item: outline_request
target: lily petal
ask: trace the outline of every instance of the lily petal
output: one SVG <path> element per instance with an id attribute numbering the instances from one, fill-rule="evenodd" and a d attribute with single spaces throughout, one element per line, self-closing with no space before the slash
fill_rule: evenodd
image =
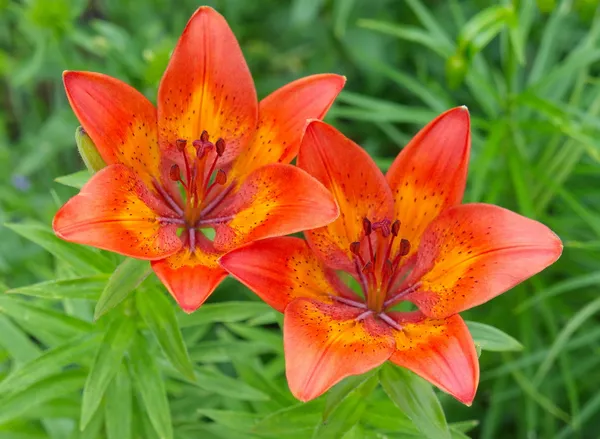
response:
<path id="1" fill-rule="evenodd" d="M 506 291 L 542 270 L 557 260 L 562 251 L 561 240 L 543 224 L 497 206 L 482 204 L 466 204 L 453 207 L 442 213 L 429 227 L 423 236 L 417 255 L 416 265 L 408 280 L 410 286 L 419 282 L 419 288 L 404 298 L 416 304 L 424 314 L 435 318 L 443 318 L 481 304 Z"/>
<path id="2" fill-rule="evenodd" d="M 374 319 L 372 315 L 357 321 L 361 313 L 360 309 L 340 304 L 330 304 L 312 299 L 299 298 L 291 302 L 285 310 L 284 323 L 284 347 L 286 363 L 286 373 L 288 384 L 293 395 L 301 401 L 311 400 L 319 396 L 345 377 L 364 373 L 380 365 L 390 358 L 394 350 L 395 345 L 391 330 L 388 326 Z"/>
<path id="3" fill-rule="evenodd" d="M 155 107 L 139 92 L 125 83 L 109 76 L 91 72 L 67 71 L 62 75 L 67 96 L 72 108 L 87 134 L 91 137 L 99 153 L 107 165 L 122 163 L 136 172 L 148 187 L 152 187 L 152 176 L 158 180 L 160 176 L 161 158 L 157 137 L 157 119 Z"/>
<path id="4" fill-rule="evenodd" d="M 190 313 L 199 308 L 227 275 L 226 271 L 219 266 L 218 259 L 222 254 L 212 248 L 212 243 L 203 235 L 198 232 L 193 254 L 187 245 L 174 255 L 162 260 L 152 262 L 152 267 L 157 276 L 166 287 L 178 304 L 185 312 Z"/>
<path id="5" fill-rule="evenodd" d="M 396 364 L 407 368 L 467 405 L 471 405 L 477 389 L 479 380 L 479 366 L 477 354 L 473 340 L 466 325 L 460 316 L 455 315 L 443 320 L 433 320 L 425 318 L 422 313 L 392 313 L 388 315 L 402 327 L 402 331 L 393 330 L 396 346 L 396 350 L 389 360 Z"/>
<path id="6" fill-rule="evenodd" d="M 190 19 L 178 42 L 160 84 L 158 96 L 158 122 L 160 143 L 166 149 L 175 149 L 176 139 L 186 139 L 190 145 L 193 140 L 199 139 L 202 132 L 207 131 L 213 144 L 219 137 L 225 141 L 226 147 L 221 163 L 226 163 L 232 160 L 253 136 L 258 118 L 258 103 L 253 81 L 241 50 L 235 37 L 224 18 L 211 7 L 200 7 Z"/>
<path id="7" fill-rule="evenodd" d="M 234 163 L 230 175 L 232 180 L 237 179 L 264 165 L 272 163 L 289 163 L 296 157 L 304 130 L 308 119 L 322 119 L 325 115 L 344 86 L 346 78 L 342 76 L 333 74 L 320 74 L 306 77 L 292 82 L 280 88 L 261 101 L 259 105 L 259 116 L 258 129 L 247 149 L 243 150 Z"/>
<path id="8" fill-rule="evenodd" d="M 92 246 L 140 259 L 152 260 L 164 258 L 177 252 L 182 244 L 177 234 L 177 225 L 158 221 L 158 217 L 175 217 L 174 213 L 148 189 L 131 169 L 120 164 L 108 166 L 97 173 L 83 186 L 79 194 L 69 200 L 56 214 L 53 221 L 53 229 L 57 236 L 68 241 Z"/>
<path id="9" fill-rule="evenodd" d="M 307 128 L 302 142 L 298 159 L 298 166 L 316 178 L 331 191 L 340 209 L 340 216 L 336 221 L 324 227 L 306 232 L 305 234 L 313 250 L 333 268 L 351 272 L 355 271 L 350 245 L 361 240 L 364 235 L 362 219 L 367 218 L 373 223 L 391 217 L 393 206 L 392 196 L 383 174 L 365 151 L 334 128 L 321 121 L 311 121 Z"/>
<path id="10" fill-rule="evenodd" d="M 468 110 L 464 107 L 457 107 L 446 112 L 436 118 L 418 133 L 401 152 L 395 160 L 386 175 L 395 200 L 395 218 L 401 221 L 400 235 L 411 243 L 411 252 L 406 256 L 407 260 L 418 248 L 421 236 L 429 223 L 446 208 L 460 203 L 464 193 L 470 149 L 470 122 Z M 399 245 L 399 239 L 395 247 Z"/>
<path id="11" fill-rule="evenodd" d="M 283 312 L 286 306 L 293 300 L 300 297 L 309 298 L 318 298 L 326 300 L 332 295 L 339 295 L 355 300 L 360 300 L 340 280 L 334 271 L 328 268 L 315 255 L 304 240 L 293 237 L 280 237 L 257 241 L 232 251 L 221 257 L 219 264 L 234 277 L 256 293 L 259 297 L 276 310 Z"/>
<path id="12" fill-rule="evenodd" d="M 216 228 L 216 234 L 214 242 L 215 248 L 225 251 L 249 242 L 270 237 L 285 235 L 325 225 L 336 219 L 339 213 L 337 206 L 330 193 L 315 179 L 307 173 L 296 167 L 284 164 L 270 164 L 258 169 L 249 175 L 236 193 L 232 195 L 228 205 L 224 202 L 225 207 L 217 209 L 211 215 L 222 217 L 234 216 L 231 221 Z"/>

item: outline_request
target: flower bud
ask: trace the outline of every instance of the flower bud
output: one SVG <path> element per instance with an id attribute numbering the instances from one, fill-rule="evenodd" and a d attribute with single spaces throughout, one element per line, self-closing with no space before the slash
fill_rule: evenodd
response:
<path id="1" fill-rule="evenodd" d="M 93 142 L 89 136 L 81 126 L 76 129 L 75 138 L 79 153 L 85 165 L 91 174 L 93 174 L 107 166 L 102 158 Z"/>

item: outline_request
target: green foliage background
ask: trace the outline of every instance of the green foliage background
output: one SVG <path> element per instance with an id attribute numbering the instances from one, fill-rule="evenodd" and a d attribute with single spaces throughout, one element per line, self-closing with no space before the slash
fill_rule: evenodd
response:
<path id="1" fill-rule="evenodd" d="M 110 74 L 135 86 L 153 100 L 170 52 L 187 20 L 199 4 L 193 1 L 140 0 L 0 0 L 0 223 L 11 223 L 0 228 L 0 290 L 12 293 L 0 295 L 0 439 L 129 438 L 399 438 L 424 437 L 414 425 L 437 421 L 447 428 L 434 399 L 425 399 L 430 406 L 395 407 L 384 395 L 374 374 L 344 382 L 326 397 L 305 405 L 297 404 L 285 387 L 279 317 L 241 287 L 228 279 L 205 306 L 189 317 L 177 310 L 153 276 L 146 278 L 147 266 L 131 260 L 120 266 L 121 276 L 108 278 L 122 260 L 110 254 L 60 242 L 52 236 L 49 226 L 54 212 L 76 190 L 54 182 L 57 177 L 83 169 L 72 136 L 78 124 L 66 101 L 61 82 L 62 70 L 91 70 Z M 286 82 L 311 73 L 334 72 L 346 75 L 349 82 L 327 120 L 367 149 L 384 170 L 409 138 L 435 115 L 452 106 L 466 104 L 472 113 L 474 131 L 467 200 L 495 203 L 546 223 L 560 235 L 566 245 L 562 259 L 548 270 L 488 304 L 466 313 L 466 318 L 498 327 L 520 341 L 524 349 L 514 353 L 515 342 L 481 354 L 482 380 L 474 406 L 468 409 L 445 395 L 439 395 L 454 438 L 596 438 L 600 427 L 600 328 L 598 324 L 600 271 L 600 19 L 596 0 L 485 1 L 383 0 L 223 0 L 206 2 L 224 14 L 241 42 L 261 97 Z M 384 368 L 381 379 L 402 379 Z M 101 317 L 93 323 L 94 308 Z"/>

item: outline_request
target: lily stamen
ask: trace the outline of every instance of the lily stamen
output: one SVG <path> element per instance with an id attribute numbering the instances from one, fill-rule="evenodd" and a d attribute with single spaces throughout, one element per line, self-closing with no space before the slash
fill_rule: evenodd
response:
<path id="1" fill-rule="evenodd" d="M 387 308 L 396 304 L 405 296 L 413 292 L 421 286 L 421 282 L 417 282 L 411 286 L 401 291 L 391 298 L 385 301 L 384 303 L 384 307 Z"/>
<path id="2" fill-rule="evenodd" d="M 345 298 L 340 296 L 332 295 L 330 294 L 329 296 L 332 300 L 337 301 L 344 304 L 358 308 L 365 309 L 367 308 L 367 305 L 364 303 Z"/>
<path id="3" fill-rule="evenodd" d="M 205 226 L 210 225 L 225 223 L 231 221 L 234 217 L 234 215 L 230 215 L 230 216 L 215 218 L 208 219 L 204 219 L 200 220 L 195 223 L 194 227 L 200 228 Z"/>
<path id="4" fill-rule="evenodd" d="M 391 327 L 399 331 L 403 330 L 402 326 L 397 323 L 393 319 L 383 312 L 382 312 L 378 314 L 378 317 Z"/>

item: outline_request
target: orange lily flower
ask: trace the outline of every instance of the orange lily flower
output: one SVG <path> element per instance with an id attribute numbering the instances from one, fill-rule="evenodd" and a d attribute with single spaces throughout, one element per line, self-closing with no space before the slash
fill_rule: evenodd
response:
<path id="1" fill-rule="evenodd" d="M 142 94 L 123 82 L 102 74 L 87 72 L 64 72 L 64 82 L 69 102 L 85 130 L 94 142 L 107 167 L 96 173 L 84 187 L 57 212 L 53 223 L 54 233 L 65 240 L 93 246 L 135 258 L 151 260 L 154 270 L 184 311 L 191 312 L 200 306 L 227 274 L 218 264 L 218 258 L 229 250 L 252 240 L 283 235 L 325 225 L 338 217 L 338 209 L 330 193 L 319 182 L 304 171 L 289 164 L 297 154 L 307 120 L 324 116 L 345 83 L 345 77 L 331 74 L 314 75 L 289 83 L 258 103 L 253 81 L 236 38 L 223 17 L 210 7 L 201 7 L 191 17 L 176 47 L 160 84 L 156 108 Z M 205 234 L 206 229 L 214 229 L 214 241 Z"/>
<path id="2" fill-rule="evenodd" d="M 417 134 L 398 156 L 385 177 L 365 151 L 327 124 L 317 121 L 309 123 L 301 145 L 298 164 L 331 190 L 340 207 L 340 217 L 330 225 L 305 232 L 307 241 L 294 237 L 274 238 L 250 244 L 221 257 L 221 265 L 270 305 L 284 314 L 284 343 L 287 379 L 292 393 L 305 402 L 317 397 L 346 376 L 361 374 L 388 361 L 411 370 L 465 404 L 472 404 L 479 380 L 479 364 L 473 340 L 459 312 L 481 304 L 504 292 L 553 263 L 561 254 L 562 246 L 558 237 L 544 225 L 497 206 L 482 204 L 460 204 L 465 186 L 470 146 L 470 125 L 468 112 L 464 106 L 443 113 Z M 337 274 L 340 270 L 350 274 L 361 287 L 362 294 L 356 294 Z M 417 311 L 399 311 L 397 305 L 403 301 L 417 306 Z"/>

